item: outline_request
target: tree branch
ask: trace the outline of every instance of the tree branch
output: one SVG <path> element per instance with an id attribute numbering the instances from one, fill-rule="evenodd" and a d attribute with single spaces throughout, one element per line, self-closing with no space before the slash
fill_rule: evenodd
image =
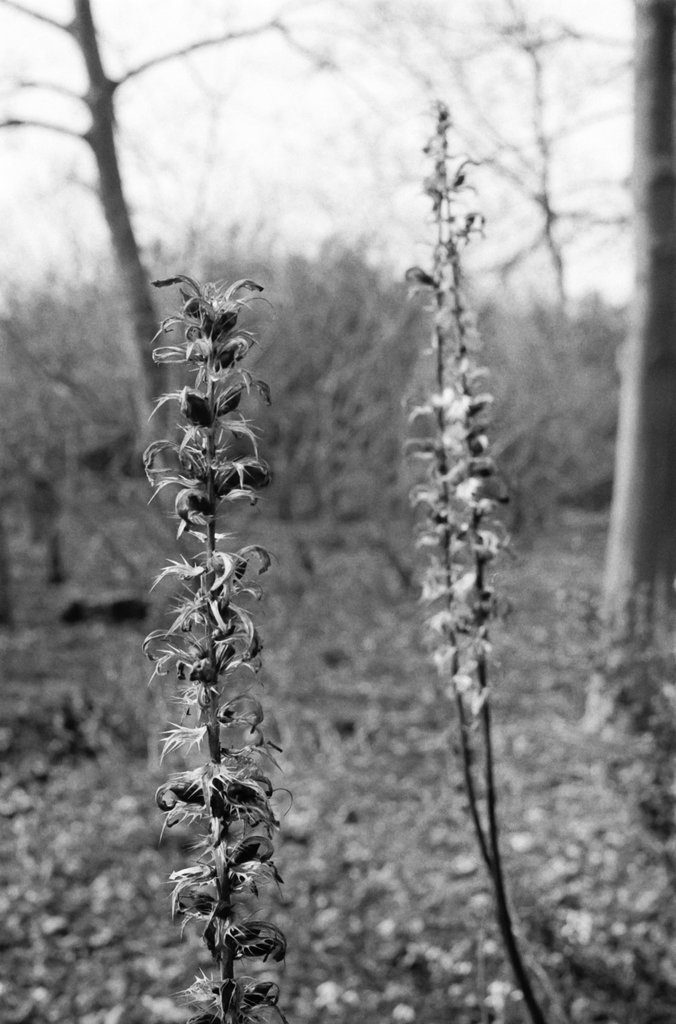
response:
<path id="1" fill-rule="evenodd" d="M 274 28 L 280 32 L 289 46 L 313 64 L 318 71 L 335 71 L 339 69 L 333 58 L 326 53 L 321 54 L 315 53 L 309 48 L 300 43 L 293 35 L 286 24 L 280 21 L 274 21 Z"/>
<path id="2" fill-rule="evenodd" d="M 60 21 L 40 12 L 25 7 L 14 0 L 0 0 L 0 5 L 26 15 L 36 20 L 53 27 L 69 33 L 71 32 L 71 25 Z"/>
<path id="3" fill-rule="evenodd" d="M 502 280 L 506 280 L 516 269 L 530 257 L 537 252 L 544 240 L 544 235 L 542 229 L 539 229 L 536 235 L 527 243 L 521 246 L 510 255 L 492 264 L 487 267 L 487 273 L 497 273 Z"/>
<path id="4" fill-rule="evenodd" d="M 545 106 L 544 71 L 539 46 L 534 46 L 526 51 L 532 62 L 533 80 L 533 130 L 540 159 L 539 175 L 540 179 L 540 189 L 538 200 L 544 219 L 544 238 L 552 263 L 561 308 L 565 310 L 567 303 L 567 295 L 565 269 L 563 253 L 557 234 L 558 213 L 553 200 L 551 182 L 552 140 L 546 129 Z"/>
<path id="5" fill-rule="evenodd" d="M 84 102 L 85 100 L 83 96 L 65 86 L 58 83 L 33 79 L 18 79 L 12 83 L 12 91 L 18 91 L 24 89 L 35 89 L 39 90 L 50 91 L 68 98 Z M 4 0 L 0 0 L 0 4 L 4 2 Z"/>
<path id="6" fill-rule="evenodd" d="M 285 27 L 276 18 L 261 25 L 237 31 L 222 33 L 218 35 L 195 41 L 184 46 L 148 59 L 128 70 L 119 78 L 110 83 L 113 90 L 124 84 L 128 81 L 153 68 L 170 61 L 190 54 L 194 52 L 226 43 L 258 35 L 272 29 L 286 32 Z M 7 0 L 0 0 L 1 4 Z"/>
<path id="7" fill-rule="evenodd" d="M 73 138 L 76 138 L 81 141 L 86 141 L 86 134 L 66 126 L 44 121 L 37 119 L 8 118 L 0 122 L 0 129 L 19 128 L 23 127 L 44 129 Z"/>
<path id="8" fill-rule="evenodd" d="M 593 44 L 611 47 L 621 49 L 627 51 L 630 47 L 630 42 L 619 37 L 614 37 L 592 32 L 578 30 L 564 22 L 557 22 L 561 32 L 561 37 L 576 42 Z"/>
<path id="9" fill-rule="evenodd" d="M 625 228 L 629 226 L 631 222 L 631 218 L 629 214 L 618 213 L 614 214 L 599 214 L 591 212 L 587 209 L 579 209 L 577 210 L 569 210 L 559 213 L 558 217 L 561 222 L 565 224 L 582 224 L 586 227 L 610 227 Z"/>

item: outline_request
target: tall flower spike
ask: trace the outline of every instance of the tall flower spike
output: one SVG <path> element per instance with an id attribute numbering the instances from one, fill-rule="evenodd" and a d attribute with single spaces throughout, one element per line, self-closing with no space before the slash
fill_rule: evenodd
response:
<path id="1" fill-rule="evenodd" d="M 240 326 L 240 314 L 261 286 L 247 279 L 225 288 L 180 275 L 155 285 L 180 287 L 181 309 L 163 323 L 158 337 L 177 329 L 178 339 L 155 347 L 154 361 L 183 364 L 194 379 L 179 391 L 161 397 L 157 403 L 175 402 L 181 421 L 181 439 L 153 441 L 144 454 L 147 477 L 156 491 L 174 487 L 178 537 L 184 535 L 198 547 L 193 557 L 170 561 L 157 578 L 175 577 L 182 590 L 174 622 L 146 637 L 145 650 L 159 675 L 174 671 L 179 682 L 182 717 L 165 734 L 163 754 L 199 749 L 206 759 L 199 767 L 174 773 L 158 790 L 156 798 L 167 828 L 182 823 L 197 828 L 195 864 L 173 872 L 173 911 L 185 921 L 196 920 L 217 969 L 212 976 L 201 975 L 186 993 L 197 1009 L 188 1024 L 257 1024 L 284 1017 L 278 1006 L 279 991 L 276 982 L 238 974 L 236 967 L 241 960 L 283 961 L 286 945 L 282 931 L 257 917 L 255 904 L 262 886 L 282 883 L 273 861 L 272 837 L 278 826 L 272 803 L 273 787 L 267 773 L 275 746 L 264 739 L 262 706 L 243 686 L 242 675 L 259 671 L 262 643 L 248 606 L 261 592 L 253 576 L 266 571 L 271 561 L 266 550 L 253 544 L 228 552 L 221 547 L 227 536 L 218 529 L 225 509 L 236 500 L 257 501 L 258 492 L 270 482 L 270 469 L 259 456 L 254 430 L 238 410 L 242 394 L 254 392 L 269 403 L 269 388 L 242 365 L 255 338 Z M 250 444 L 250 455 L 234 455 L 233 439 Z"/>
<path id="2" fill-rule="evenodd" d="M 436 234 L 431 271 L 415 266 L 406 275 L 413 289 L 432 295 L 434 313 L 431 350 L 434 363 L 434 387 L 426 402 L 411 414 L 431 424 L 432 435 L 412 441 L 413 452 L 424 465 L 424 479 L 414 487 L 411 499 L 420 512 L 419 546 L 430 554 L 421 586 L 423 600 L 428 607 L 427 626 L 433 656 L 443 688 L 455 703 L 459 726 L 464 783 L 477 842 L 492 883 L 498 923 L 508 958 L 534 1024 L 545 1024 L 545 1018 L 535 996 L 517 944 L 505 889 L 497 822 L 489 680 L 490 645 L 489 626 L 496 613 L 496 596 L 488 571 L 507 540 L 496 511 L 508 495 L 491 455 L 487 428 L 492 396 L 485 388 L 486 369 L 477 362 L 478 337 L 474 317 L 467 304 L 463 288 L 461 256 L 467 244 L 483 227 L 481 216 L 467 205 L 471 190 L 465 180 L 472 161 L 451 157 L 448 139 L 451 122 L 446 106 L 437 104 L 435 131 L 425 150 L 432 166 L 424 185 L 432 204 Z M 482 757 L 473 748 L 480 742 Z"/>

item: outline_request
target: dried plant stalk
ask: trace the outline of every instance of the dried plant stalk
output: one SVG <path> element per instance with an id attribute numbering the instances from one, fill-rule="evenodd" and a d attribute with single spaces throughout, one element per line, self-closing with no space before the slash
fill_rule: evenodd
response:
<path id="1" fill-rule="evenodd" d="M 263 573 L 271 563 L 267 550 L 253 544 L 229 552 L 222 548 L 228 536 L 219 529 L 224 510 L 236 500 L 255 502 L 259 491 L 270 482 L 270 470 L 258 454 L 255 432 L 239 410 L 241 398 L 252 391 L 269 403 L 269 387 L 241 365 L 255 340 L 240 324 L 240 315 L 250 296 L 263 290 L 255 282 L 243 279 L 226 288 L 181 275 L 154 284 L 159 287 L 179 285 L 182 299 L 180 311 L 163 322 L 159 336 L 176 329 L 180 338 L 153 350 L 156 363 L 181 363 L 195 378 L 181 390 L 161 397 L 156 405 L 175 402 L 181 415 L 180 439 L 155 440 L 145 452 L 146 473 L 156 492 L 174 486 L 178 534 L 196 543 L 196 555 L 171 561 L 157 577 L 178 579 L 182 595 L 172 624 L 147 636 L 145 649 L 159 675 L 173 670 L 179 680 L 181 717 L 165 735 L 163 756 L 179 749 L 202 751 L 205 761 L 199 767 L 175 773 L 156 792 L 167 828 L 182 823 L 196 828 L 195 864 L 172 873 L 174 914 L 199 922 L 205 943 L 217 967 L 217 974 L 199 977 L 186 994 L 198 1009 L 188 1024 L 260 1024 L 274 1016 L 285 1019 L 278 1007 L 279 986 L 271 980 L 236 973 L 241 960 L 283 961 L 286 943 L 280 928 L 255 916 L 259 892 L 264 883 L 281 883 L 273 858 L 272 837 L 278 825 L 271 801 L 273 787 L 267 773 L 275 746 L 264 739 L 262 706 L 246 687 L 242 676 L 260 668 L 261 640 L 247 604 L 261 595 L 251 572 Z M 233 440 L 249 443 L 249 456 L 233 455 Z"/>
<path id="2" fill-rule="evenodd" d="M 432 351 L 434 359 L 434 389 L 427 401 L 412 412 L 412 419 L 423 418 L 434 425 L 432 435 L 412 441 L 415 456 L 425 465 L 425 480 L 413 488 L 412 500 L 422 513 L 418 544 L 430 554 L 423 582 L 423 599 L 429 608 L 427 623 L 433 656 L 442 682 L 455 704 L 458 718 L 464 783 L 477 842 L 492 883 L 499 927 L 507 954 L 533 1024 L 545 1024 L 545 1018 L 537 1000 L 517 942 L 507 898 L 499 840 L 489 684 L 490 645 L 489 624 L 497 613 L 497 599 L 488 568 L 506 544 L 506 535 L 496 511 L 508 495 L 491 456 L 487 429 L 492 397 L 485 384 L 486 369 L 477 362 L 478 337 L 473 314 L 467 305 L 463 291 L 461 253 L 473 234 L 482 231 L 482 216 L 467 208 L 466 174 L 471 161 L 452 159 L 449 150 L 450 117 L 446 106 L 438 104 L 435 132 L 425 151 L 434 166 L 424 188 L 431 200 L 437 235 L 431 272 L 416 266 L 406 273 L 413 287 L 434 296 Z M 477 731 L 481 737 L 482 757 L 474 748 Z"/>

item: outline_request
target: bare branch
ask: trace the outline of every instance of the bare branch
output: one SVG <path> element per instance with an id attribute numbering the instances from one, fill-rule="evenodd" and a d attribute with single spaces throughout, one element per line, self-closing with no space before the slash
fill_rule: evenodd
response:
<path id="1" fill-rule="evenodd" d="M 280 21 L 276 21 L 273 26 L 284 36 L 285 40 L 289 46 L 312 63 L 318 71 L 337 71 L 338 67 L 333 58 L 326 53 L 316 53 L 301 43 L 292 34 L 287 25 Z"/>
<path id="2" fill-rule="evenodd" d="M 487 268 L 487 273 L 497 273 L 502 280 L 506 280 L 516 269 L 535 253 L 536 253 L 541 246 L 544 240 L 543 231 L 540 229 L 534 237 L 528 242 L 523 244 L 509 256 L 503 258 Z"/>
<path id="3" fill-rule="evenodd" d="M 604 122 L 622 117 L 626 118 L 629 112 L 626 105 L 618 105 L 616 107 L 597 112 L 584 118 L 581 118 L 576 122 L 561 126 L 558 130 L 557 142 L 570 137 L 580 132 L 586 131 L 589 127 L 594 127 Z"/>
<path id="4" fill-rule="evenodd" d="M 533 170 L 531 164 L 521 148 L 500 132 L 485 111 L 485 105 L 477 101 L 467 79 L 466 67 L 459 63 L 453 63 L 451 66 L 455 83 L 463 91 L 466 103 L 470 105 L 472 110 L 471 125 L 478 133 L 471 145 L 476 149 L 477 141 L 485 139 L 491 141 L 496 151 L 502 154 L 507 153 L 520 165 L 521 171 L 525 177 L 532 176 Z M 468 132 L 463 132 L 464 136 L 469 140 L 470 136 Z M 482 163 L 484 157 L 480 156 Z"/>
<path id="5" fill-rule="evenodd" d="M 568 39 L 575 42 L 594 44 L 604 46 L 620 49 L 626 51 L 630 49 L 631 45 L 630 41 L 619 37 L 614 37 L 587 31 L 581 31 L 576 29 L 564 22 L 559 22 L 558 24 L 561 34 L 561 39 Z"/>
<path id="6" fill-rule="evenodd" d="M 587 209 L 580 209 L 576 210 L 567 210 L 558 214 L 558 219 L 562 222 L 574 224 L 582 223 L 586 227 L 595 227 L 626 228 L 631 222 L 631 218 L 629 214 L 620 213 L 612 214 L 606 214 L 591 212 Z"/>
<path id="7" fill-rule="evenodd" d="M 17 79 L 11 84 L 11 92 L 27 89 L 31 89 L 49 91 L 68 98 L 80 101 L 84 101 L 84 97 L 75 91 L 61 84 L 53 82 L 34 79 Z M 4 2 L 4 0 L 0 0 L 0 4 Z"/>
<path id="8" fill-rule="evenodd" d="M 119 78 L 111 83 L 112 88 L 116 89 L 121 85 L 147 71 L 175 59 L 186 56 L 194 52 L 226 43 L 259 35 L 269 30 L 286 31 L 285 27 L 276 18 L 266 23 L 237 31 L 222 33 L 218 35 L 195 41 L 184 46 L 148 59 L 128 70 Z M 0 0 L 1 4 L 7 0 Z"/>
<path id="9" fill-rule="evenodd" d="M 533 105 L 532 114 L 533 130 L 540 159 L 539 175 L 540 181 L 540 191 L 537 198 L 544 218 L 544 239 L 551 258 L 561 307 L 566 308 L 567 296 L 563 252 L 557 236 L 558 213 L 553 200 L 551 183 L 552 141 L 546 129 L 544 81 L 544 70 L 539 47 L 526 50 L 532 62 L 533 82 Z"/>
<path id="10" fill-rule="evenodd" d="M 26 15 L 36 20 L 53 27 L 69 33 L 71 32 L 71 25 L 60 21 L 45 14 L 23 6 L 15 0 L 0 0 L 0 5 Z"/>
<path id="11" fill-rule="evenodd" d="M 28 119 L 16 118 L 8 118 L 0 122 L 0 129 L 21 128 L 37 128 L 47 130 L 86 142 L 86 134 L 80 132 L 67 126 L 32 118 Z"/>

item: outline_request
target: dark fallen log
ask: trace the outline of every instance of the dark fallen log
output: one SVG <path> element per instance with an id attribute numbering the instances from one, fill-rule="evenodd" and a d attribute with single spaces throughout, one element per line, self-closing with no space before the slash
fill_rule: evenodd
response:
<path id="1" fill-rule="evenodd" d="M 68 624 L 73 624 L 95 620 L 116 624 L 128 621 L 140 621 L 146 618 L 148 611 L 148 601 L 138 595 L 119 593 L 109 593 L 90 596 L 82 596 L 71 600 L 61 613 L 61 621 Z"/>

